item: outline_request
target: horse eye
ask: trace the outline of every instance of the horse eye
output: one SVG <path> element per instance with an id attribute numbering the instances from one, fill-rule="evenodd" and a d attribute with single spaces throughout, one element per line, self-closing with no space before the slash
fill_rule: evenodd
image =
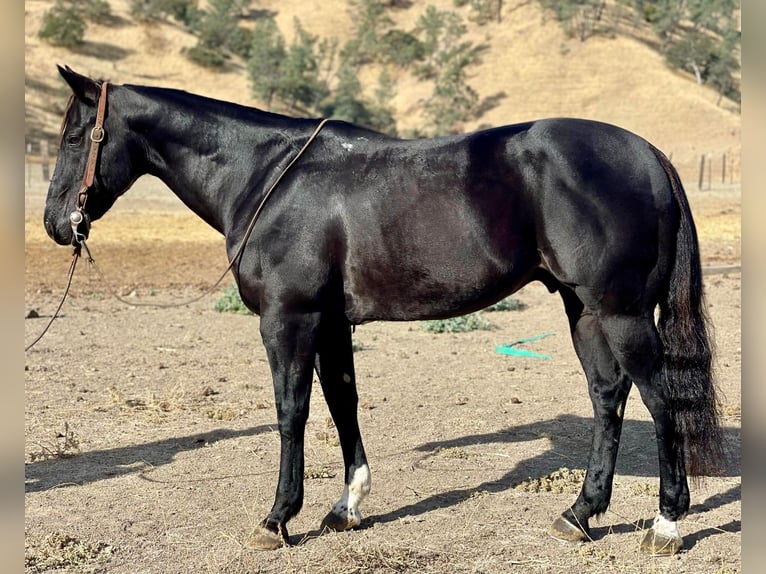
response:
<path id="1" fill-rule="evenodd" d="M 77 135 L 69 135 L 67 139 L 67 143 L 74 146 L 79 144 L 81 141 L 81 136 Z"/>

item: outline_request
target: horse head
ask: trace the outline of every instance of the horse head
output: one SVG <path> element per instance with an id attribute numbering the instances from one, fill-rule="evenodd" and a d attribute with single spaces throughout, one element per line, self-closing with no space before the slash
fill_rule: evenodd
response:
<path id="1" fill-rule="evenodd" d="M 125 123 L 113 114 L 113 86 L 104 87 L 104 83 L 76 73 L 68 67 L 58 66 L 59 72 L 72 90 L 63 120 L 55 170 L 49 186 L 44 215 L 45 228 L 50 237 L 60 244 L 76 244 L 88 236 L 91 221 L 99 219 L 130 186 L 136 178 L 127 144 L 129 135 Z M 100 101 L 103 108 L 103 129 L 98 129 L 96 124 Z M 89 155 L 93 155 L 90 179 L 85 177 L 89 162 Z"/>

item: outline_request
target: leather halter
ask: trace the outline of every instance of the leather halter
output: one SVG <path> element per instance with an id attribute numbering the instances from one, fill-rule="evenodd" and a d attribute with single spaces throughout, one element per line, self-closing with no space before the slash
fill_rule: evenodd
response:
<path id="1" fill-rule="evenodd" d="M 100 145 L 106 135 L 103 126 L 105 117 L 107 98 L 107 90 L 108 82 L 104 81 L 101 86 L 101 92 L 98 104 L 97 114 L 95 124 L 90 133 L 91 144 L 87 161 L 86 168 L 81 187 L 77 196 L 76 210 L 70 216 L 70 220 L 74 234 L 75 242 L 80 243 L 79 236 L 83 234 L 78 233 L 77 228 L 85 218 L 84 208 L 87 200 L 89 190 L 93 185 L 97 164 Z"/>

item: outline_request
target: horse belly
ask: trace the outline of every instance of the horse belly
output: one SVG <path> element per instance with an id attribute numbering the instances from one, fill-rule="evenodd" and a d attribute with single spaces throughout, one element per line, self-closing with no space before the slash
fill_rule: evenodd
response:
<path id="1" fill-rule="evenodd" d="M 378 320 L 418 320 L 450 317 L 471 312 L 491 304 L 520 288 L 529 281 L 539 262 L 536 250 L 517 247 L 508 249 L 452 238 L 448 241 L 437 236 L 415 244 L 403 245 L 393 251 L 379 248 L 366 250 L 356 256 L 352 254 L 348 257 L 344 275 L 344 291 L 347 317 L 354 323 Z"/>

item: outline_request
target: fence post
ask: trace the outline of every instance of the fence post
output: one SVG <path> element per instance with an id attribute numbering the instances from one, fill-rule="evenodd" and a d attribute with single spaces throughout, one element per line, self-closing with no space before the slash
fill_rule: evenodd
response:
<path id="1" fill-rule="evenodd" d="M 722 155 L 722 166 L 721 183 L 725 185 L 726 171 L 726 154 L 725 151 Z"/>
<path id="2" fill-rule="evenodd" d="M 707 176 L 708 182 L 708 190 L 712 189 L 711 181 L 712 175 L 712 162 L 713 158 L 711 153 L 708 157 L 708 172 Z"/>
<path id="3" fill-rule="evenodd" d="M 43 181 L 46 182 L 50 179 L 49 172 L 49 162 L 48 145 L 48 141 L 43 138 L 40 142 L 41 157 L 42 173 Z"/>
<path id="4" fill-rule="evenodd" d="M 700 163 L 698 183 L 698 190 L 702 190 L 703 182 L 704 178 L 705 158 L 704 154 L 702 154 L 700 158 Z"/>

